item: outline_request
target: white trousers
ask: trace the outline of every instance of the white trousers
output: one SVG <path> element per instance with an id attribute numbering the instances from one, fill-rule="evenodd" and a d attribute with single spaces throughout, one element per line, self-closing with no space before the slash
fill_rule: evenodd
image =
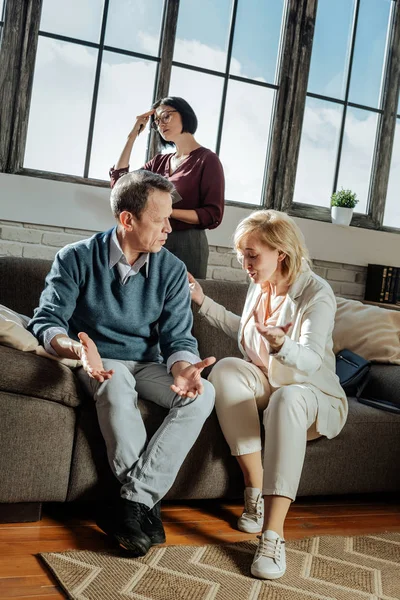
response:
<path id="1" fill-rule="evenodd" d="M 208 379 L 214 386 L 216 394 L 215 407 L 222 431 L 233 455 L 238 456 L 256 452 L 262 449 L 259 411 L 263 411 L 263 420 L 265 435 L 263 464 L 264 468 L 263 495 L 279 495 L 295 500 L 304 461 L 307 441 L 320 437 L 315 427 L 318 411 L 318 399 L 312 388 L 305 384 L 289 385 L 274 390 L 270 385 L 268 379 L 257 366 L 238 358 L 224 358 L 215 365 Z"/>

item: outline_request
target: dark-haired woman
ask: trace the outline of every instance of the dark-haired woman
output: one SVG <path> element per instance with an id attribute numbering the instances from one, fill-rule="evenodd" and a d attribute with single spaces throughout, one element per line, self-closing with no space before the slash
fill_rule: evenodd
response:
<path id="1" fill-rule="evenodd" d="M 177 97 L 167 97 L 155 103 L 150 111 L 138 116 L 135 124 L 129 135 L 120 157 L 114 167 L 110 170 L 111 188 L 121 176 L 129 171 L 129 161 L 135 140 L 149 122 L 159 135 L 161 144 L 165 147 L 170 145 L 175 147 L 175 152 L 164 154 L 158 154 L 151 160 L 145 164 L 143 168 L 162 175 L 173 183 L 177 192 L 171 218 L 172 231 L 165 246 L 185 263 L 188 270 L 197 278 L 204 279 L 206 275 L 209 250 L 205 230 L 218 227 L 222 220 L 224 208 L 224 174 L 220 160 L 215 153 L 199 144 L 194 137 L 197 126 L 197 118 L 192 108 L 184 99 Z"/>

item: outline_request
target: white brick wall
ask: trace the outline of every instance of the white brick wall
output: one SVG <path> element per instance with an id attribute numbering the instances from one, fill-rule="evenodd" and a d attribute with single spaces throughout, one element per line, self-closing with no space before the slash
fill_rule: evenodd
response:
<path id="1" fill-rule="evenodd" d="M 0 221 L 0 256 L 21 256 L 29 258 L 38 258 L 52 260 L 59 249 L 70 243 L 84 239 L 93 235 L 93 231 L 75 230 L 51 226 L 42 226 L 24 223 L 5 221 Z"/>
<path id="2" fill-rule="evenodd" d="M 21 256 L 31 258 L 40 258 L 52 260 L 59 249 L 68 244 L 91 236 L 94 232 L 90 231 L 50 226 L 42 226 L 24 223 L 5 221 L 0 221 L 0 256 Z M 334 290 L 335 294 L 356 299 L 362 299 L 364 295 L 366 272 L 366 267 L 322 261 L 314 258 L 313 262 L 315 273 L 328 280 Z M 210 253 L 207 274 L 207 278 L 218 280 L 246 282 L 246 276 L 237 260 L 236 255 L 230 248 L 218 246 L 210 246 Z"/>

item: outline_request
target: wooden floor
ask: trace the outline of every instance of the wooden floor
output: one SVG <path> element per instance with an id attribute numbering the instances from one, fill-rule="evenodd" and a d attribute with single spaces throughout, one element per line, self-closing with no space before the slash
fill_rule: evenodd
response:
<path id="1" fill-rule="evenodd" d="M 38 552 L 59 551 L 70 549 L 105 549 L 114 547 L 89 518 L 82 514 L 82 508 L 79 515 L 67 505 L 53 505 L 46 508 L 42 521 L 36 523 L 14 524 L 0 524 L 0 600 L 7 600 L 19 598 L 37 600 L 60 600 L 66 598 L 36 556 Z M 300 538 L 320 534 L 354 535 L 387 531 L 400 531 L 400 497 L 347 497 L 335 498 L 317 498 L 299 499 L 292 507 L 287 518 L 285 531 L 287 539 Z M 235 528 L 235 522 L 241 511 L 241 504 L 210 501 L 184 504 L 164 504 L 162 513 L 169 544 L 179 544 L 194 545 L 236 541 L 251 539 L 255 536 L 238 532 Z"/>

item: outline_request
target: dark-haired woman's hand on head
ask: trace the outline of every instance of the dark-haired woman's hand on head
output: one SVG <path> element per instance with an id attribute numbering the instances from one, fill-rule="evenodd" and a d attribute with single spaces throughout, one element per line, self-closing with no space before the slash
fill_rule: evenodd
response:
<path id="1" fill-rule="evenodd" d="M 149 121 L 150 118 L 152 114 L 154 114 L 155 110 L 151 108 L 151 110 L 136 117 L 136 121 L 133 128 L 130 133 L 128 137 L 132 137 L 136 138 L 144 129 Z"/>
<path id="2" fill-rule="evenodd" d="M 189 284 L 190 291 L 193 302 L 200 306 L 203 303 L 205 295 L 202 288 L 195 278 L 194 278 L 192 274 L 188 272 L 188 276 Z"/>

